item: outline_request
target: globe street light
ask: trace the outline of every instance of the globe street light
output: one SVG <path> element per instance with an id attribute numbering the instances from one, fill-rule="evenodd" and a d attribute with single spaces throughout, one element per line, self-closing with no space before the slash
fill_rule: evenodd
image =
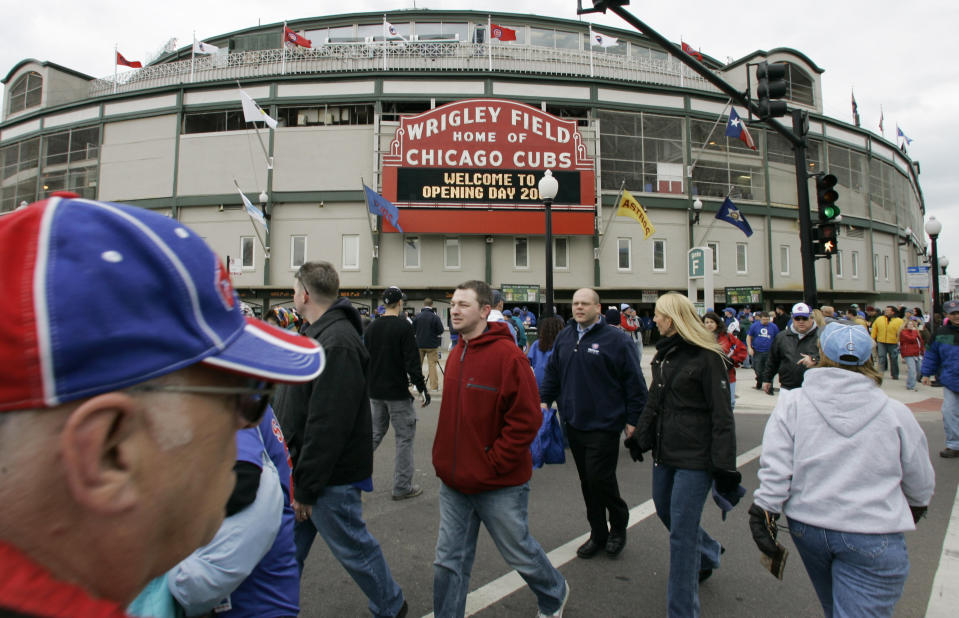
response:
<path id="1" fill-rule="evenodd" d="M 551 170 L 547 169 L 538 184 L 538 190 L 545 207 L 545 239 L 546 245 L 545 300 L 546 307 L 542 317 L 551 317 L 553 313 L 553 274 L 552 241 L 551 208 L 552 202 L 558 192 L 558 181 L 553 177 Z"/>
<path id="2" fill-rule="evenodd" d="M 934 217 L 931 215 L 925 225 L 925 230 L 931 239 L 932 249 L 932 259 L 933 287 L 933 314 L 941 314 L 941 308 L 939 292 L 939 264 L 937 242 L 938 237 L 942 230 L 942 224 Z"/>

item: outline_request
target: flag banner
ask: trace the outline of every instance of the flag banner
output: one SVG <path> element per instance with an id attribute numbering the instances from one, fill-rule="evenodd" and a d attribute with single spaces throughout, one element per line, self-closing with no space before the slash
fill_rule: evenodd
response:
<path id="1" fill-rule="evenodd" d="M 516 34 L 516 30 L 508 28 L 495 24 L 490 24 L 491 32 L 491 38 L 503 41 L 513 41 L 517 40 Z"/>
<path id="2" fill-rule="evenodd" d="M 272 129 L 277 129 L 277 121 L 268 115 L 246 92 L 241 89 L 240 92 L 245 122 L 264 122 Z"/>
<path id="3" fill-rule="evenodd" d="M 364 184 L 364 188 L 368 205 L 368 209 L 371 214 L 385 217 L 393 227 L 397 229 L 400 233 L 404 233 L 398 222 L 399 211 L 396 206 L 386 199 Z"/>
<path id="4" fill-rule="evenodd" d="M 913 140 L 904 134 L 899 126 L 897 124 L 897 138 L 899 138 L 903 139 L 906 144 L 910 145 Z"/>
<path id="5" fill-rule="evenodd" d="M 219 47 L 200 41 L 196 41 L 198 42 L 194 42 L 193 51 L 196 54 L 206 55 L 218 53 L 221 49 Z"/>
<path id="6" fill-rule="evenodd" d="M 612 47 L 619 44 L 618 38 L 613 37 L 594 32 L 592 35 L 591 45 L 598 45 L 604 48 Z"/>
<path id="7" fill-rule="evenodd" d="M 739 139 L 744 142 L 747 147 L 753 150 L 757 150 L 755 143 L 745 124 L 739 116 L 735 109 L 731 108 L 725 132 L 725 136 Z"/>
<path id="8" fill-rule="evenodd" d="M 309 39 L 294 32 L 284 25 L 284 41 L 301 47 L 308 48 L 312 48 L 312 43 Z"/>
<path id="9" fill-rule="evenodd" d="M 655 228 L 649 219 L 644 207 L 630 194 L 630 192 L 624 189 L 622 197 L 618 205 L 616 216 L 626 216 L 634 219 L 642 226 L 645 240 L 655 233 Z"/>
<path id="10" fill-rule="evenodd" d="M 881 107 L 881 111 L 880 115 L 879 124 L 880 131 L 883 137 L 884 137 L 884 112 L 882 106 Z"/>
<path id="11" fill-rule="evenodd" d="M 262 211 L 258 207 L 254 206 L 250 200 L 245 195 L 240 188 L 236 180 L 234 181 L 236 188 L 241 197 L 246 211 L 251 218 L 263 225 L 264 229 L 268 229 L 268 225 Z"/>
<path id="12" fill-rule="evenodd" d="M 398 28 L 390 22 L 384 22 L 384 27 L 387 37 L 395 37 L 404 38 L 399 33 Z"/>
<path id="13" fill-rule="evenodd" d="M 745 216 L 733 203 L 727 196 L 721 207 L 714 217 L 717 219 L 722 220 L 732 224 L 744 232 L 747 237 L 751 236 L 754 233 Z"/>
<path id="14" fill-rule="evenodd" d="M 681 42 L 682 51 L 686 53 L 691 56 L 695 57 L 697 59 L 701 62 L 703 61 L 703 57 L 701 53 L 697 51 L 689 45 L 684 42 Z"/>
<path id="15" fill-rule="evenodd" d="M 139 61 L 130 61 L 125 58 L 120 52 L 116 52 L 116 64 L 133 68 L 142 68 L 142 63 Z"/>
<path id="16" fill-rule="evenodd" d="M 853 118 L 855 126 L 858 127 L 860 126 L 860 115 L 858 109 L 858 105 L 854 95 L 854 91 L 851 91 L 851 105 Z"/>

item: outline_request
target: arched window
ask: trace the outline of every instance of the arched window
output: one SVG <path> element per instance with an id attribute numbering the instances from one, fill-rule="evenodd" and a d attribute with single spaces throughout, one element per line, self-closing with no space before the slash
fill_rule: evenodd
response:
<path id="1" fill-rule="evenodd" d="M 10 90 L 9 107 L 8 113 L 12 114 L 26 109 L 32 107 L 38 106 L 41 102 L 42 84 L 42 78 L 39 73 L 31 71 L 20 77 L 12 86 Z"/>
<path id="2" fill-rule="evenodd" d="M 798 103 L 813 106 L 814 104 L 814 93 L 813 80 L 805 71 L 795 64 L 787 62 L 787 81 L 788 87 L 786 98 Z"/>

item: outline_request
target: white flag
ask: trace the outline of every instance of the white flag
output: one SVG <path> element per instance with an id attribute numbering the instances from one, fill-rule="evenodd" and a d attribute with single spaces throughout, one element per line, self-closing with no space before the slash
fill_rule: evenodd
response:
<path id="1" fill-rule="evenodd" d="M 265 122 L 272 129 L 277 129 L 277 121 L 271 117 L 244 91 L 240 89 L 241 100 L 244 114 L 244 118 L 246 122 Z"/>
<path id="2" fill-rule="evenodd" d="M 199 41 L 194 42 L 193 52 L 196 54 L 206 55 L 218 53 L 221 50 L 216 46 L 206 43 Z"/>
<path id="3" fill-rule="evenodd" d="M 593 36 L 591 43 L 593 45 L 598 45 L 604 48 L 610 47 L 618 45 L 619 42 L 617 38 L 604 35 L 594 32 L 592 36 Z"/>
<path id="4" fill-rule="evenodd" d="M 250 217 L 264 226 L 264 229 L 268 229 L 267 223 L 262 211 L 255 206 L 251 202 L 240 189 L 238 183 L 234 180 L 235 187 L 240 195 L 246 210 Z"/>

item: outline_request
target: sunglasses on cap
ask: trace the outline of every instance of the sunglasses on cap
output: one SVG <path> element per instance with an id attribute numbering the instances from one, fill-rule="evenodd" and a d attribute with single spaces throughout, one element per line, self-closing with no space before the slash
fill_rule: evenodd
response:
<path id="1" fill-rule="evenodd" d="M 229 387 L 225 386 L 157 385 L 144 384 L 131 387 L 127 391 L 150 392 L 161 392 L 182 393 L 212 396 L 235 396 L 235 412 L 251 427 L 258 425 L 262 419 L 266 409 L 275 390 L 275 384 L 257 380 L 250 380 L 247 386 Z"/>

